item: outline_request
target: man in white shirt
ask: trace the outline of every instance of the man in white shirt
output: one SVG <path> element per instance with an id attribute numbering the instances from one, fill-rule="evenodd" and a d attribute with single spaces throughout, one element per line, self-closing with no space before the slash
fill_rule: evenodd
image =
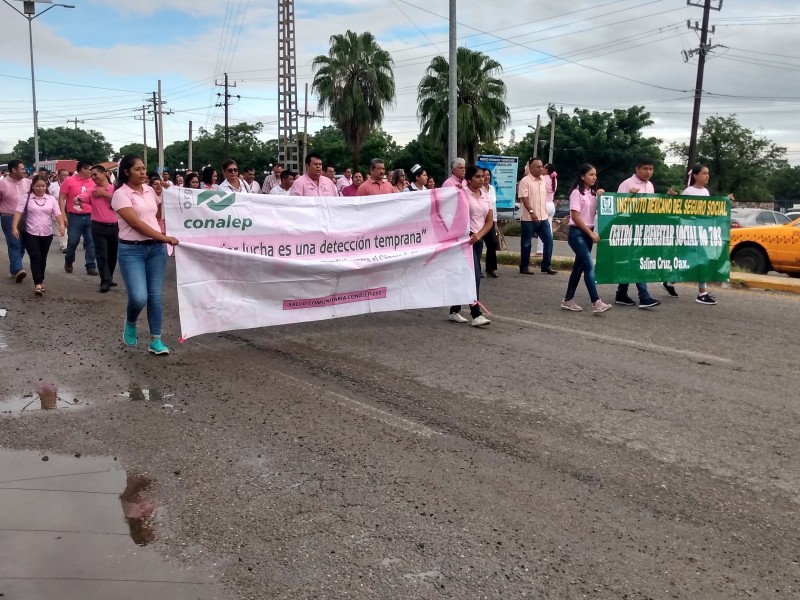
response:
<path id="1" fill-rule="evenodd" d="M 270 191 L 270 195 L 290 195 L 289 191 L 294 182 L 295 174 L 288 169 L 282 171 L 280 175 L 280 183 Z"/>
<path id="2" fill-rule="evenodd" d="M 255 179 L 255 170 L 252 166 L 247 166 L 243 168 L 241 175 L 248 193 L 255 194 L 262 193 L 261 188 L 259 184 Z"/>
<path id="3" fill-rule="evenodd" d="M 352 174 L 352 170 L 350 167 L 346 167 L 343 171 L 342 175 L 336 183 L 338 190 L 341 196 L 343 188 L 353 185 Z"/>

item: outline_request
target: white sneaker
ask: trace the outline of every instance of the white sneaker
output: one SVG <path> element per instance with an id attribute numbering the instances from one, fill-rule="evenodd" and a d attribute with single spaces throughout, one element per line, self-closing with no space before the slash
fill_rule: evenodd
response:
<path id="1" fill-rule="evenodd" d="M 573 299 L 571 300 L 566 300 L 562 301 L 561 306 L 562 309 L 575 312 L 579 312 L 583 310 Z"/>
<path id="2" fill-rule="evenodd" d="M 599 299 L 592 304 L 593 313 L 596 314 L 604 313 L 612 308 L 612 305 L 603 302 Z"/>
<path id="3" fill-rule="evenodd" d="M 469 321 L 459 313 L 450 313 L 448 318 L 450 319 L 448 320 L 458 323 L 466 323 Z"/>
<path id="4" fill-rule="evenodd" d="M 480 315 L 472 320 L 471 325 L 477 327 L 487 326 L 492 322 L 482 315 Z"/>

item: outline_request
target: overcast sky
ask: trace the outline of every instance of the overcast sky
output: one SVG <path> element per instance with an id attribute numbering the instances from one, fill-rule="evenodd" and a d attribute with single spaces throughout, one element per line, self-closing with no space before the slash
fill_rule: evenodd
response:
<path id="1" fill-rule="evenodd" d="M 69 119 L 78 118 L 80 127 L 100 130 L 116 149 L 127 143 L 142 143 L 142 123 L 133 119 L 161 78 L 167 107 L 176 112 L 164 118 L 166 143 L 187 138 L 190 119 L 196 129 L 222 123 L 222 110 L 213 106 L 221 89 L 213 85 L 227 71 L 241 99 L 231 106 L 231 123 L 261 121 L 265 126 L 263 140 L 277 137 L 277 0 L 138 0 L 125 4 L 84 0 L 71 0 L 76 9 L 54 8 L 33 22 L 40 127 L 66 126 Z M 520 138 L 552 102 L 568 111 L 577 106 L 600 111 L 645 104 L 656 123 L 647 133 L 668 141 L 688 141 L 697 58 L 685 63 L 681 52 L 698 47 L 699 35 L 687 28 L 687 19 L 700 21 L 703 9 L 686 5 L 686 0 L 494 0 L 458 0 L 459 44 L 482 51 L 502 64 L 512 121 L 504 137 L 507 142 L 512 128 Z M 800 165 L 800 50 L 795 42 L 800 21 L 800 0 L 724 0 L 721 12 L 712 11 L 714 54 L 706 67 L 702 116 L 736 113 L 743 125 L 789 148 L 789 161 Z M 296 0 L 299 104 L 302 110 L 304 84 L 312 80 L 311 62 L 316 55 L 327 53 L 331 34 L 370 30 L 395 60 L 397 103 L 387 110 L 384 128 L 402 145 L 417 135 L 416 86 L 433 56 L 447 53 L 447 0 L 341 0 L 325 3 Z M 23 18 L 1 3 L 0 14 L 6 24 L 0 45 L 0 151 L 7 153 L 18 140 L 33 135 L 27 26 Z M 311 132 L 330 122 L 322 116 L 309 121 Z M 317 110 L 316 98 L 309 98 L 310 111 Z M 147 131 L 152 146 L 152 122 Z"/>

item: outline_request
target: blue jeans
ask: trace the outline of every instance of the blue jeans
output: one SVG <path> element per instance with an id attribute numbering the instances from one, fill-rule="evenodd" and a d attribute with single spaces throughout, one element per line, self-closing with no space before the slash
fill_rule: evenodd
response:
<path id="1" fill-rule="evenodd" d="M 147 315 L 150 334 L 155 337 L 161 335 L 163 317 L 162 308 L 162 294 L 167 258 L 167 251 L 164 243 L 160 243 L 135 245 L 119 243 L 118 262 L 127 290 L 128 299 L 126 320 L 132 324 L 136 322 L 143 308 L 147 305 Z"/>
<path id="2" fill-rule="evenodd" d="M 573 266 L 569 279 L 565 300 L 573 300 L 582 274 L 592 303 L 600 299 L 597 290 L 594 273 L 594 262 L 591 253 L 593 242 L 592 238 L 576 226 L 569 226 L 568 243 L 570 247 L 575 253 L 576 257 Z"/>
<path id="3" fill-rule="evenodd" d="M 553 249 L 553 237 L 548 220 L 538 221 L 539 222 L 527 221 L 521 221 L 521 245 L 520 262 L 519 267 L 521 271 L 529 268 L 532 245 L 532 239 L 535 232 L 543 242 L 543 256 L 541 266 L 541 270 L 547 270 L 551 268 L 551 261 Z"/>
<path id="4" fill-rule="evenodd" d="M 476 285 L 476 299 L 479 299 L 479 293 L 481 277 L 481 267 L 480 262 L 483 251 L 483 240 L 481 240 L 472 245 Z M 480 305 L 477 302 L 470 305 L 471 318 L 476 318 L 481 315 Z M 461 305 L 455 305 L 450 308 L 450 313 L 458 313 L 461 309 Z"/>
<path id="5" fill-rule="evenodd" d="M 96 268 L 96 262 L 95 251 L 91 228 L 91 215 L 67 214 L 68 224 L 67 233 L 68 237 L 67 250 L 65 258 L 65 262 L 70 265 L 74 263 L 77 246 L 79 245 L 81 237 L 83 237 L 85 254 L 85 266 L 87 270 Z"/>
<path id="6" fill-rule="evenodd" d="M 21 239 L 14 238 L 11 232 L 13 216 L 3 214 L 0 218 L 0 223 L 2 226 L 2 230 L 6 240 L 10 264 L 10 274 L 13 275 L 22 270 L 23 267 L 22 260 L 25 250 Z"/>
<path id="7" fill-rule="evenodd" d="M 650 295 L 646 283 L 638 283 L 634 285 L 636 285 L 638 293 L 639 299 L 641 301 L 652 300 Z M 618 288 L 616 293 L 617 297 L 624 296 L 628 295 L 629 284 L 619 284 Z"/>

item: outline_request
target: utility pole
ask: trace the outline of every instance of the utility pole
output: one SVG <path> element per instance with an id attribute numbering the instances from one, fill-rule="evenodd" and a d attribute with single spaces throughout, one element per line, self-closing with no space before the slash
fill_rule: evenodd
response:
<path id="1" fill-rule="evenodd" d="M 449 0 L 449 79 L 448 84 L 449 88 L 448 99 L 448 160 L 447 171 L 449 171 L 453 162 L 457 156 L 457 100 L 458 96 L 457 81 L 457 32 L 456 9 L 456 0 Z"/>
<path id="2" fill-rule="evenodd" d="M 552 104 L 548 111 L 550 114 L 551 119 L 550 132 L 550 137 L 549 156 L 548 163 L 552 164 L 554 156 L 555 129 L 557 112 L 554 106 Z"/>
<path id="3" fill-rule="evenodd" d="M 531 158 L 537 156 L 539 151 L 539 142 L 541 123 L 541 119 L 540 115 L 537 115 L 534 144 Z"/>
<path id="4" fill-rule="evenodd" d="M 161 174 L 164 170 L 164 142 L 163 119 L 163 110 L 162 91 L 161 80 L 158 80 L 158 127 L 160 134 L 160 143 L 158 147 L 158 173 Z"/>
<path id="5" fill-rule="evenodd" d="M 702 27 L 696 21 L 694 25 L 687 19 L 687 25 L 689 29 L 700 32 L 700 47 L 684 53 L 685 63 L 694 55 L 698 54 L 698 61 L 690 142 L 688 156 L 688 168 L 693 167 L 695 160 L 703 85 L 704 72 L 706 57 L 711 50 L 718 46 L 711 46 L 708 41 L 710 13 L 711 10 L 721 11 L 723 0 L 719 0 L 716 7 L 712 6 L 712 0 L 701 0 L 697 3 L 687 0 L 687 5 L 699 7 L 703 6 Z M 711 33 L 715 33 L 715 28 L 711 28 Z"/>
<path id="6" fill-rule="evenodd" d="M 76 118 L 67 120 L 67 124 L 72 123 L 74 123 L 74 129 L 76 130 L 78 129 L 77 125 L 79 124 L 77 123 L 84 124 L 84 120 L 78 120 L 77 117 Z"/>
<path id="7" fill-rule="evenodd" d="M 218 97 L 223 96 L 223 101 L 220 105 L 218 102 L 217 106 L 224 106 L 224 155 L 225 159 L 230 158 L 229 149 L 229 101 L 231 97 L 229 93 L 229 88 L 236 87 L 236 82 L 229 83 L 228 74 L 225 72 L 223 84 L 215 81 L 215 85 L 224 88 L 224 94 L 217 93 Z M 241 96 L 236 96 L 238 100 Z"/>
<path id="8" fill-rule="evenodd" d="M 154 117 L 155 141 L 157 150 L 160 146 L 159 121 L 157 117 L 158 111 L 158 105 L 157 92 L 153 92 L 153 98 L 152 100 L 153 108 L 152 112 Z"/>
<path id="9" fill-rule="evenodd" d="M 192 169 L 193 155 L 193 124 L 191 120 L 189 122 L 188 152 L 188 171 L 194 170 Z"/>
<path id="10" fill-rule="evenodd" d="M 307 135 L 308 121 L 309 117 L 313 118 L 317 116 L 315 113 L 309 113 L 308 108 L 308 82 L 305 85 L 305 107 L 302 115 L 304 118 L 303 137 L 301 157 L 301 164 L 304 165 L 307 154 L 308 146 L 308 133 Z M 356 164 L 353 168 L 357 168 Z"/>
<path id="11" fill-rule="evenodd" d="M 142 157 L 145 168 L 147 168 L 147 135 L 146 130 L 147 120 L 147 105 L 142 105 L 142 114 L 141 119 L 137 116 L 133 117 L 137 120 L 142 120 L 143 126 L 143 155 Z"/>
<path id="12" fill-rule="evenodd" d="M 298 106 L 296 52 L 295 23 L 295 0 L 278 0 L 278 132 L 278 161 L 284 164 L 285 168 L 299 173 L 302 166 L 299 160 L 298 143 L 299 134 L 298 119 Z"/>

